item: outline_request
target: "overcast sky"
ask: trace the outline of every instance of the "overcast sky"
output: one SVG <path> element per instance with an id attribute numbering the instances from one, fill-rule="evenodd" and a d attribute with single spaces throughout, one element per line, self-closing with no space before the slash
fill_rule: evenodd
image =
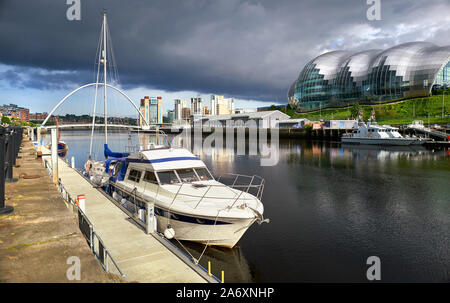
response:
<path id="1" fill-rule="evenodd" d="M 214 93 L 236 98 L 238 108 L 287 103 L 286 92 L 306 62 L 324 52 L 339 49 L 358 51 L 373 48 L 386 48 L 400 43 L 412 41 L 428 41 L 441 45 L 450 45 L 450 0 L 381 0 L 381 21 L 368 21 L 366 0 L 304 0 L 286 1 L 280 0 L 262 1 L 216 0 L 143 1 L 81 0 L 81 21 L 68 21 L 66 17 L 68 6 L 65 0 L 0 0 L 0 104 L 12 102 L 30 108 L 32 112 L 47 111 L 71 90 L 94 80 L 94 62 L 101 25 L 101 12 L 106 9 L 122 87 L 136 103 L 145 95 L 162 95 L 166 109 L 173 108 L 173 99 L 202 95 L 209 106 L 208 94 Z M 67 108 L 77 112 L 85 109 Z"/>

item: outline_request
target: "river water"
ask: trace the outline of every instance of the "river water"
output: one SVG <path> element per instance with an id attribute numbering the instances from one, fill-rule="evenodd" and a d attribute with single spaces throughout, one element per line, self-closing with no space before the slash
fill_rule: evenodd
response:
<path id="1" fill-rule="evenodd" d="M 210 260 L 213 273 L 219 278 L 223 269 L 226 282 L 367 282 L 366 273 L 369 267 L 366 263 L 368 256 L 378 256 L 381 262 L 381 282 L 450 282 L 450 150 L 427 150 L 423 148 L 384 148 L 342 145 L 337 142 L 314 142 L 303 140 L 280 140 L 278 150 L 279 162 L 274 166 L 260 166 L 260 155 L 250 155 L 243 155 L 234 148 L 218 147 L 197 154 L 216 176 L 227 172 L 251 175 L 256 174 L 266 179 L 263 200 L 265 208 L 264 215 L 272 221 L 268 224 L 253 224 L 233 249 L 214 247 L 207 248 L 200 262 L 206 268 Z M 81 168 L 87 158 L 89 147 L 89 131 L 63 131 L 61 137 L 69 146 L 68 157 L 75 156 L 77 168 Z M 109 132 L 109 147 L 115 151 L 122 151 L 129 145 L 155 140 L 154 135 L 131 133 L 115 133 Z M 205 246 L 184 241 L 183 246 L 197 258 Z M 101 134 L 96 134 L 94 149 L 97 158 L 101 158 L 102 144 Z"/>

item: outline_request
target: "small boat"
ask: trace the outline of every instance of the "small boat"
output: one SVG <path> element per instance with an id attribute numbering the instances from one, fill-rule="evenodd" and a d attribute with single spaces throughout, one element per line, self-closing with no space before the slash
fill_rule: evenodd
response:
<path id="1" fill-rule="evenodd" d="M 67 155 L 68 149 L 68 145 L 63 141 L 58 141 L 58 145 L 57 150 L 58 156 L 62 157 L 63 158 Z"/>
<path id="2" fill-rule="evenodd" d="M 63 158 L 67 155 L 68 149 L 68 144 L 63 141 L 58 141 L 57 152 L 58 156 Z M 51 149 L 51 144 L 50 144 L 45 147 L 49 149 L 50 151 Z M 37 143 L 36 144 L 37 146 Z"/>
<path id="3" fill-rule="evenodd" d="M 59 132 L 58 130 L 57 145 L 57 152 L 58 156 L 63 158 L 67 155 L 68 151 L 68 146 L 65 142 L 60 140 L 61 134 L 60 130 Z M 59 122 L 56 118 L 56 127 L 60 126 L 59 125 Z M 46 146 L 46 147 L 51 150 L 51 144 L 50 144 Z"/>
<path id="4" fill-rule="evenodd" d="M 398 128 L 387 125 L 378 125 L 375 119 L 375 113 L 373 111 L 372 116 L 367 123 L 367 124 L 362 121 L 362 114 L 361 112 L 359 122 L 355 124 L 353 132 L 348 134 L 344 134 L 341 138 L 342 143 L 377 145 L 402 146 L 417 145 L 422 145 L 429 140 L 428 139 L 413 137 L 404 137 L 398 132 Z"/>
<path id="5" fill-rule="evenodd" d="M 91 162 L 91 167 L 87 175 L 96 185 L 104 187 L 107 193 L 124 207 L 135 213 L 136 208 L 144 210 L 146 201 L 154 203 L 154 210 L 157 221 L 157 230 L 167 236 L 166 230 L 171 230 L 173 237 L 177 239 L 198 242 L 210 245 L 224 246 L 232 248 L 254 222 L 270 222 L 263 217 L 264 208 L 261 199 L 264 187 L 264 179 L 258 176 L 248 176 L 232 174 L 232 185 L 226 185 L 213 177 L 203 161 L 184 148 L 174 148 L 162 145 L 154 145 L 149 149 L 133 154 L 111 152 L 105 143 L 105 155 L 107 159 L 103 166 L 100 162 Z M 243 179 L 250 182 L 243 183 Z"/>
<path id="6" fill-rule="evenodd" d="M 411 124 L 407 125 L 407 128 L 424 129 L 425 127 L 422 120 L 414 120 Z"/>

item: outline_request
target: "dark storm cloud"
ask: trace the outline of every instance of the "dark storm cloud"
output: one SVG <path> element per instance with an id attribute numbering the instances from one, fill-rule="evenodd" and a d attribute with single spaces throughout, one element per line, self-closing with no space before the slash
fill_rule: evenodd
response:
<path id="1" fill-rule="evenodd" d="M 79 84 L 77 79 L 85 79 L 92 76 L 89 72 L 76 70 L 70 71 L 46 70 L 41 68 L 37 68 L 21 66 L 16 66 L 12 67 L 8 67 L 5 71 L 0 71 L 0 79 L 9 84 L 9 86 L 21 89 L 32 88 L 32 89 L 57 90 L 62 89 L 67 90 Z"/>
<path id="2" fill-rule="evenodd" d="M 449 13 L 450 6 L 447 0 L 421 1 L 399 0 L 395 1 L 381 0 L 382 21 L 369 22 L 366 18 L 367 5 L 365 0 L 338 1 L 334 0 L 285 1 L 195 0 L 171 1 L 105 1 L 81 0 L 81 21 L 67 21 L 66 16 L 67 5 L 65 0 L 30 1 L 20 0 L 0 1 L 0 63 L 31 69 L 10 69 L 0 75 L 12 85 L 49 89 L 66 85 L 89 83 L 93 80 L 93 64 L 100 31 L 102 9 L 106 9 L 122 85 L 127 89 L 142 86 L 170 91 L 190 90 L 202 93 L 220 93 L 240 98 L 272 101 L 276 99 L 284 102 L 287 89 L 307 61 L 325 51 L 341 48 L 356 50 L 386 47 L 406 41 L 427 40 L 441 44 L 449 44 Z M 28 73 L 25 82 L 22 73 Z"/>

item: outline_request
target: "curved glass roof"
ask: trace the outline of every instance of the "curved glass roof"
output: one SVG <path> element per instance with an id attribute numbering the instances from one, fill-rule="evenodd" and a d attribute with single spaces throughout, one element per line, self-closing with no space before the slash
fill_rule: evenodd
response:
<path id="1" fill-rule="evenodd" d="M 343 105 L 355 101 L 375 101 L 399 99 L 407 97 L 426 96 L 430 93 L 433 85 L 450 83 L 450 46 L 440 47 L 428 42 L 409 42 L 384 50 L 369 50 L 360 52 L 334 51 L 323 54 L 308 62 L 300 73 L 298 78 L 287 92 L 290 104 L 301 109 L 312 109 L 329 105 Z"/>

